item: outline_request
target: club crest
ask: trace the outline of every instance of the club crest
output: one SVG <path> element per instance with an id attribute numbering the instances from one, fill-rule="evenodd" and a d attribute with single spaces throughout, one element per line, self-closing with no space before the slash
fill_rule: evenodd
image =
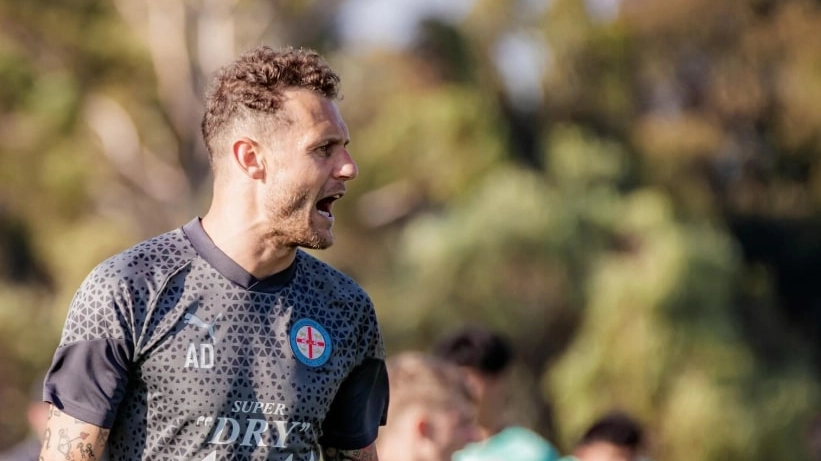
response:
<path id="1" fill-rule="evenodd" d="M 313 367 L 318 367 L 325 364 L 330 358 L 332 347 L 330 334 L 317 322 L 311 319 L 299 319 L 292 327 L 289 335 L 291 348 L 294 354 L 299 361 L 304 364 Z"/>

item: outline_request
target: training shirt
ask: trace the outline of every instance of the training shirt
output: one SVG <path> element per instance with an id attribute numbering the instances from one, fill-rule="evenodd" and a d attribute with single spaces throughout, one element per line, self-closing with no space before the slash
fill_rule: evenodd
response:
<path id="1" fill-rule="evenodd" d="M 388 396 L 383 343 L 372 304 L 366 293 L 350 278 L 300 249 L 289 269 L 259 281 L 214 246 L 197 217 L 183 227 L 148 240 L 99 264 L 88 276 L 75 295 L 44 388 L 44 399 L 71 416 L 111 430 L 107 450 L 111 460 L 248 460 L 319 461 L 319 444 L 342 449 L 367 447 L 376 437 L 378 426 L 385 423 Z"/>

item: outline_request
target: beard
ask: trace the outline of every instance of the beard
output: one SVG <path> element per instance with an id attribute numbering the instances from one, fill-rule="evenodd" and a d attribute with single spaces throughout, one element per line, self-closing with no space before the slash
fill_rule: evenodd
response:
<path id="1" fill-rule="evenodd" d="M 275 242 L 291 247 L 300 247 L 317 250 L 328 249 L 333 243 L 333 235 L 330 228 L 326 230 L 320 228 L 314 221 L 314 202 L 311 198 L 312 194 L 309 189 L 301 189 L 292 195 L 289 199 L 284 201 L 272 199 L 269 207 L 273 216 L 270 235 Z"/>

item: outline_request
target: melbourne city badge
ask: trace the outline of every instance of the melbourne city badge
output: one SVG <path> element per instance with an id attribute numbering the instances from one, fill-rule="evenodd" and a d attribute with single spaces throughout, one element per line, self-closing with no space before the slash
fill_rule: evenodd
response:
<path id="1" fill-rule="evenodd" d="M 313 367 L 318 367 L 324 365 L 330 358 L 332 347 L 330 334 L 317 322 L 311 319 L 304 318 L 297 321 L 292 327 L 289 335 L 291 348 L 294 354 L 299 361 L 304 364 Z"/>

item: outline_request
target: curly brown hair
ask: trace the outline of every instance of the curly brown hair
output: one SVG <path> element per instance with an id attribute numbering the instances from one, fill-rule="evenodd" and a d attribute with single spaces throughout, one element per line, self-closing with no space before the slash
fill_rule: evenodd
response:
<path id="1" fill-rule="evenodd" d="M 215 139 L 237 120 L 245 121 L 250 120 L 261 114 L 276 115 L 283 103 L 283 90 L 290 88 L 303 88 L 333 100 L 338 96 L 340 78 L 328 65 L 317 52 L 309 49 L 297 49 L 290 47 L 279 50 L 275 50 L 267 46 L 260 46 L 244 53 L 234 62 L 218 71 L 206 98 L 206 108 L 201 125 L 204 141 L 212 160 L 218 149 L 215 145 Z"/>

